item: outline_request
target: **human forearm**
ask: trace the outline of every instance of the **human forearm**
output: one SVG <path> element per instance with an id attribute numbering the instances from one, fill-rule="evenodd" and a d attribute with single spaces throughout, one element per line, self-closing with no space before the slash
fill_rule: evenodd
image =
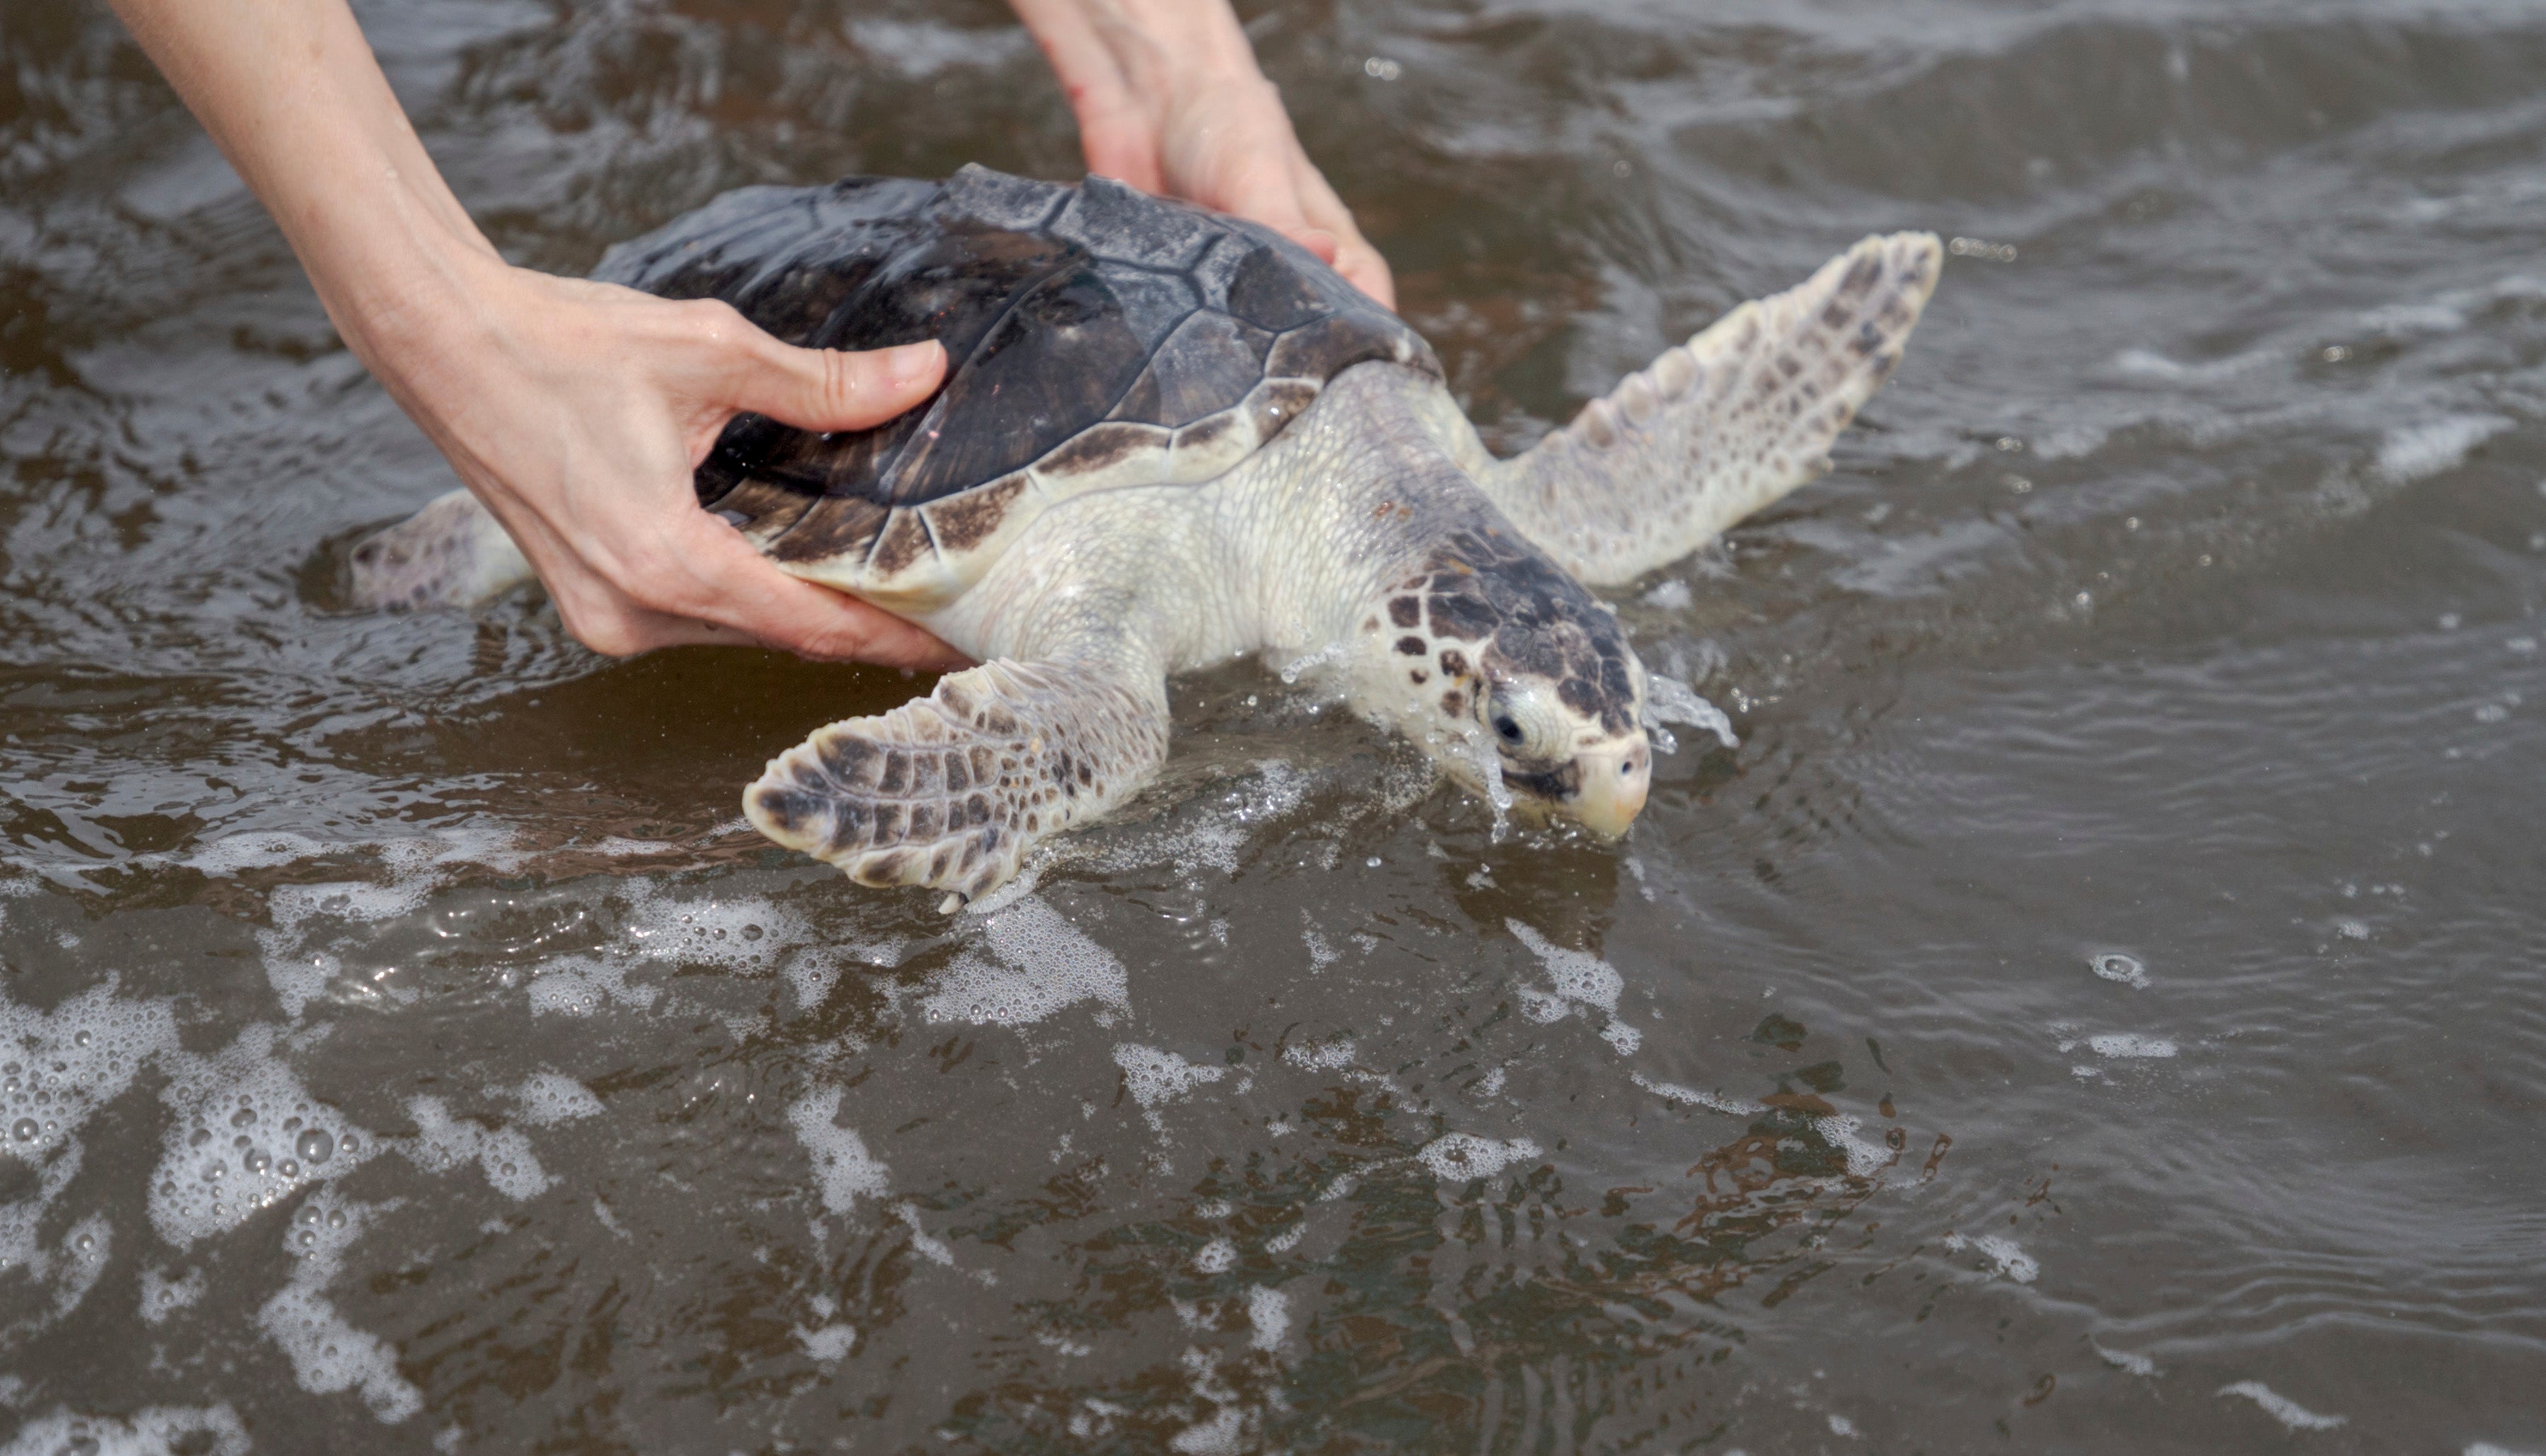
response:
<path id="1" fill-rule="evenodd" d="M 116 10 L 281 226 L 340 330 L 368 364 L 378 365 L 371 336 L 392 328 L 429 294 L 466 292 L 452 273 L 457 261 L 493 261 L 497 256 L 442 179 L 399 106 L 344 0 L 113 0 Z"/>
<path id="2" fill-rule="evenodd" d="M 676 642 L 755 641 L 812 654 L 933 666 L 961 659 L 923 632 L 875 608 L 786 576 L 695 499 L 691 473 L 733 413 L 753 410 L 813 430 L 867 429 L 925 397 L 942 376 L 943 353 L 932 344 L 862 354 L 789 348 L 715 300 L 667 301 L 632 291 L 511 267 L 496 253 L 444 183 L 390 90 L 344 0 L 114 0 L 120 14 L 283 227 L 342 337 L 435 444 L 534 565 L 570 632 L 597 650 L 622 654 Z"/>
<path id="3" fill-rule="evenodd" d="M 1147 191 L 1186 199 L 1272 226 L 1328 258 L 1346 278 L 1384 303 L 1395 303 L 1390 270 L 1302 148 L 1274 86 L 1265 79 L 1227 0 L 1010 0 L 1013 8 L 1044 49 L 1079 122 L 1088 169 Z"/>

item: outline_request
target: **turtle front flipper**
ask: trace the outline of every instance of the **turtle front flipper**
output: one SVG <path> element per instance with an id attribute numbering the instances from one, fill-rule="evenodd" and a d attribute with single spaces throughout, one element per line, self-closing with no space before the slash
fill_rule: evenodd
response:
<path id="1" fill-rule="evenodd" d="M 1826 470 L 1828 446 L 1890 374 L 1937 280 L 1943 250 L 1932 233 L 1904 233 L 1864 239 L 1794 290 L 1738 307 L 1684 345 L 1669 350 L 1521 457 L 1485 467 L 1479 482 L 1521 531 L 1586 583 L 1618 583 L 1679 557 Z"/>
<path id="2" fill-rule="evenodd" d="M 830 863 L 863 885 L 924 885 L 973 899 L 1012 879 L 1028 849 L 1042 838 L 1100 815 L 1138 791 L 1164 760 L 1170 726 L 1162 674 L 1078 662 L 998 660 L 942 678 L 933 694 L 883 715 L 833 723 L 775 759 L 744 795 L 744 811 L 752 824 L 777 843 Z"/>
<path id="3" fill-rule="evenodd" d="M 403 521 L 377 532 L 357 545 L 350 555 L 351 600 L 360 609 L 377 611 L 470 606 L 533 578 L 533 569 L 504 529 L 466 489 L 449 491 Z"/>

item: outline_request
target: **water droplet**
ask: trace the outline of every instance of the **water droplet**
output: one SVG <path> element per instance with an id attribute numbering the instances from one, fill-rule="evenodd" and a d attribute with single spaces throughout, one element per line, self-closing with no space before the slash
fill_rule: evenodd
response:
<path id="1" fill-rule="evenodd" d="M 339 1142 L 339 1146 L 342 1151 L 350 1155 L 358 1151 L 359 1145 L 358 1140 L 355 1135 L 348 1133 Z"/>
<path id="2" fill-rule="evenodd" d="M 38 1135 L 41 1129 L 33 1118 L 22 1118 L 13 1125 L 12 1135 L 18 1142 L 32 1142 Z"/>
<path id="3" fill-rule="evenodd" d="M 74 1042 L 76 1046 L 85 1047 L 92 1043 L 92 1033 L 83 1029 L 75 1035 Z"/>
<path id="4" fill-rule="evenodd" d="M 300 1170 L 298 1163 L 292 1159 L 285 1159 L 278 1166 L 277 1171 L 285 1178 L 297 1178 Z"/>
<path id="5" fill-rule="evenodd" d="M 294 1148 L 300 1159 L 313 1166 L 327 1162 L 336 1150 L 336 1141 L 323 1129 L 311 1128 L 300 1133 Z M 350 1137 L 344 1141 L 347 1148 L 352 1149 L 353 1141 Z"/>
<path id="6" fill-rule="evenodd" d="M 188 1137 L 188 1146 L 193 1147 L 200 1147 L 211 1141 L 212 1135 L 208 1129 L 199 1127 Z"/>
<path id="7" fill-rule="evenodd" d="M 242 1159 L 242 1166 L 249 1174 L 262 1174 L 272 1165 L 271 1156 L 262 1150 L 250 1150 Z"/>
<path id="8" fill-rule="evenodd" d="M 327 1223 L 330 1228 L 343 1228 L 347 1222 L 345 1213 L 341 1210 L 331 1210 L 327 1216 Z"/>
<path id="9" fill-rule="evenodd" d="M 230 1117 L 230 1125 L 234 1127 L 243 1127 L 252 1124 L 256 1121 L 256 1114 L 252 1108 L 243 1106 Z"/>
<path id="10" fill-rule="evenodd" d="M 79 1251 L 84 1253 L 90 1251 L 94 1246 L 94 1237 L 86 1234 L 81 1234 L 75 1242 L 75 1246 Z"/>

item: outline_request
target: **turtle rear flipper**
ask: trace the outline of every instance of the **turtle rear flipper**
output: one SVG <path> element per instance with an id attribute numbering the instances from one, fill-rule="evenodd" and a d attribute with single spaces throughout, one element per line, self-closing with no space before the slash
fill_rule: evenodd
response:
<path id="1" fill-rule="evenodd" d="M 886 714 L 835 722 L 773 760 L 744 796 L 745 815 L 768 838 L 835 865 L 860 883 L 876 886 L 919 885 L 976 898 L 1012 879 L 1032 844 L 1105 813 L 1145 785 L 1165 757 L 1170 726 L 1162 674 L 1100 662 L 996 660 L 941 679 L 934 693 Z"/>
<path id="2" fill-rule="evenodd" d="M 374 611 L 471 606 L 533 578 L 533 569 L 500 524 L 464 488 L 440 496 L 406 520 L 379 531 L 356 546 L 350 555 L 351 597 L 356 608 Z"/>
<path id="3" fill-rule="evenodd" d="M 1524 534 L 1587 584 L 1620 583 L 1685 555 L 1827 469 L 1827 447 L 1889 375 L 1936 283 L 1943 250 L 1932 233 L 1867 237 L 1794 290 L 1740 306 L 1584 408 L 1574 421 L 1518 458 L 1486 466 L 1479 482 Z"/>

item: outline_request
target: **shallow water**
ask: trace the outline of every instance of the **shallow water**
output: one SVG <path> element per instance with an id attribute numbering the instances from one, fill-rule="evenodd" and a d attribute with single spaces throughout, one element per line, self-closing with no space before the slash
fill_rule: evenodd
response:
<path id="1" fill-rule="evenodd" d="M 339 345 L 272 228 L 104 14 L 63 0 L 10 0 L 0 43 L 0 1433 L 12 1451 L 798 1450 L 2546 1451 L 2546 16 L 2524 4 L 1370 4 L 1256 9 L 1256 43 L 1491 441 L 1512 449 L 1739 299 L 1782 288 L 1864 231 L 1922 225 L 1958 240 L 1935 305 L 1828 477 L 1620 600 L 1641 649 L 1734 713 L 1738 750 L 1688 732 L 1625 846 L 1513 832 L 1383 740 L 1250 666 L 1185 685 L 1178 757 L 1136 813 L 1040 863 L 1029 894 L 954 920 L 766 848 L 736 817 L 739 785 L 809 728 L 915 692 L 897 675 L 695 648 L 617 665 L 586 656 L 529 600 L 467 618 L 332 613 L 325 545 L 447 488 L 445 470 Z M 364 18 L 438 159 L 511 255 L 561 270 L 734 184 L 989 165 L 1067 176 L 1073 136 L 1029 45 L 987 5 L 489 4 L 371 5 Z"/>

